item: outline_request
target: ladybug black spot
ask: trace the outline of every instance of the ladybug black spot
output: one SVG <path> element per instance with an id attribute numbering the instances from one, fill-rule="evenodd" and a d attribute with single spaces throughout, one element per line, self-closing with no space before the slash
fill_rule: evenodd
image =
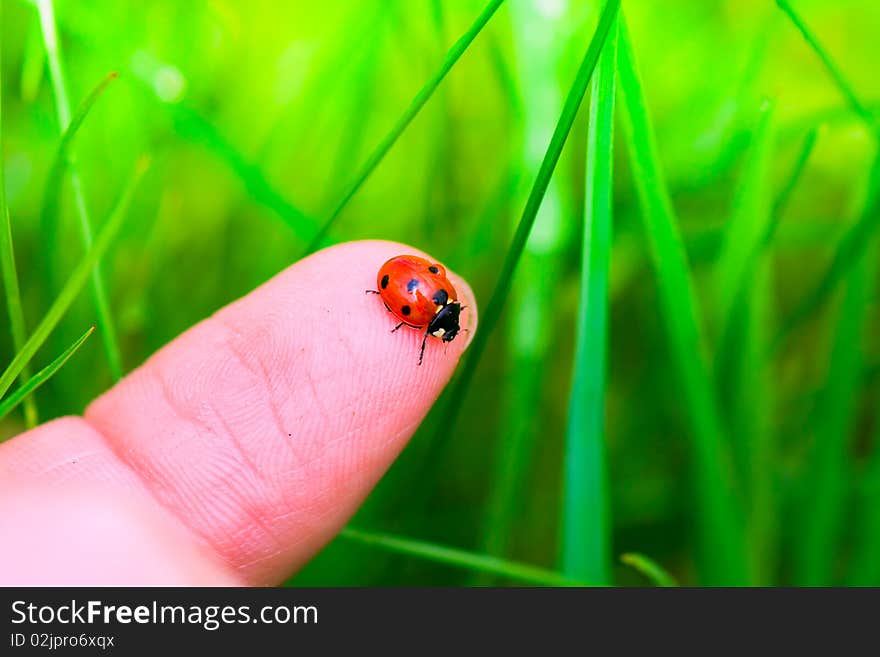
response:
<path id="1" fill-rule="evenodd" d="M 427 269 L 433 274 L 438 274 L 439 272 L 439 268 L 436 266 L 432 265 Z"/>
<path id="2" fill-rule="evenodd" d="M 411 279 L 407 284 L 407 290 L 408 292 L 412 292 L 416 289 L 417 289 L 419 285 L 419 281 L 416 279 Z"/>
<path id="3" fill-rule="evenodd" d="M 447 304 L 449 298 L 448 293 L 445 289 L 440 289 L 433 295 L 432 299 L 435 304 L 442 306 Z"/>
<path id="4" fill-rule="evenodd" d="M 386 289 L 389 282 L 389 275 L 387 274 L 382 277 L 380 285 L 382 289 Z"/>
<path id="5" fill-rule="evenodd" d="M 406 316 L 410 315 L 411 311 L 411 310 L 410 306 L 406 305 L 404 305 L 401 309 L 401 313 L 405 316 Z"/>

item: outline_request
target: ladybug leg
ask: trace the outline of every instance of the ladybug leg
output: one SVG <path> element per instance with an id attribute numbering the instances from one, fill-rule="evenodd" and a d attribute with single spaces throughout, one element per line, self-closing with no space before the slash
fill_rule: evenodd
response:
<path id="1" fill-rule="evenodd" d="M 390 332 L 393 333 L 400 329 L 405 323 L 403 322 L 401 322 L 394 327 Z"/>
<path id="2" fill-rule="evenodd" d="M 419 360 L 418 364 L 419 366 L 422 364 L 423 358 L 426 342 L 428 336 L 428 332 L 426 331 L 425 335 L 424 335 L 420 350 Z"/>
<path id="3" fill-rule="evenodd" d="M 369 289 L 364 291 L 366 292 L 364 293 L 380 294 L 378 291 Z"/>

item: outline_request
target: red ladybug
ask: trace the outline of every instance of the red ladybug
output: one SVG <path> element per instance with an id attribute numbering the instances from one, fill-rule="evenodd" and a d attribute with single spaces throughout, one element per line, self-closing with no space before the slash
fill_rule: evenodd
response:
<path id="1" fill-rule="evenodd" d="M 386 307 L 400 322 L 391 332 L 396 331 L 405 325 L 418 329 L 425 329 L 419 357 L 419 366 L 422 362 L 427 337 L 431 335 L 445 342 L 451 342 L 460 331 L 459 316 L 463 308 L 457 300 L 457 294 L 454 287 L 448 279 L 444 266 L 414 255 L 395 256 L 383 264 L 377 275 L 378 290 L 367 290 L 368 293 L 379 294 Z"/>

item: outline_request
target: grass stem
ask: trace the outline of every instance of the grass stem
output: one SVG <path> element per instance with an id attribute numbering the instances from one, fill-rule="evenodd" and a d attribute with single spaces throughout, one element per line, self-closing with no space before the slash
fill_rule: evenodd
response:
<path id="1" fill-rule="evenodd" d="M 60 134 L 64 135 L 71 123 L 71 107 L 64 75 L 61 52 L 52 0 L 35 0 L 40 20 L 44 47 L 48 64 Z M 97 262 L 91 274 L 94 306 L 110 373 L 114 380 L 119 380 L 123 374 L 122 357 L 109 305 L 105 282 L 101 273 L 100 266 Z M 82 180 L 76 166 L 70 166 L 70 174 L 76 211 L 79 221 L 80 234 L 84 248 L 88 251 L 92 245 L 93 239 L 91 221 Z"/>

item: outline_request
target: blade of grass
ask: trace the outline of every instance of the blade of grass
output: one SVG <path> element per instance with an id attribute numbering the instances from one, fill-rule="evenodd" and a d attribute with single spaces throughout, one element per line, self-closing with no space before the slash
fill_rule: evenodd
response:
<path id="1" fill-rule="evenodd" d="M 849 442 L 854 425 L 856 407 L 859 396 L 862 369 L 861 344 L 862 331 L 868 316 L 873 276 L 863 255 L 853 266 L 847 278 L 846 291 L 838 313 L 833 345 L 824 388 L 819 400 L 816 414 L 814 442 L 803 482 L 805 494 L 801 502 L 801 515 L 793 562 L 795 582 L 800 585 L 821 586 L 830 584 L 834 578 L 847 491 Z"/>
<path id="2" fill-rule="evenodd" d="M 860 489 L 861 509 L 857 523 L 858 532 L 849 575 L 849 585 L 866 586 L 880 586 L 880 418 L 875 416 L 876 427 L 874 433 L 873 453 L 869 457 L 868 464 L 863 475 Z"/>
<path id="3" fill-rule="evenodd" d="M 248 194 L 257 202 L 270 210 L 293 230 L 295 234 L 304 240 L 318 229 L 318 222 L 287 199 L 266 177 L 259 165 L 251 161 L 223 136 L 215 126 L 195 110 L 179 103 L 168 105 L 176 130 L 182 135 L 203 145 L 222 159 L 243 183 Z"/>
<path id="4" fill-rule="evenodd" d="M 668 190 L 661 169 L 651 121 L 625 20 L 621 14 L 618 50 L 618 81 L 620 86 L 624 133 L 654 268 L 672 356 L 682 389 L 684 406 L 691 425 L 695 493 L 701 577 L 709 585 L 742 584 L 747 580 L 746 556 L 741 515 L 734 492 L 728 449 L 706 363 L 704 337 L 701 330 L 695 295 L 686 256 Z"/>
<path id="5" fill-rule="evenodd" d="M 607 346 L 608 278 L 612 242 L 613 138 L 617 28 L 615 21 L 603 49 L 592 83 L 587 148 L 583 240 L 574 368 L 570 399 L 565 451 L 561 570 L 568 575 L 602 584 L 612 584 L 611 528 L 604 423 Z"/>
<path id="6" fill-rule="evenodd" d="M 2 76 L 2 52 L 0 52 L 0 273 L 4 288 L 13 346 L 16 351 L 20 350 L 26 340 L 26 326 L 22 307 L 18 275 L 16 266 L 10 218 L 5 189 L 5 153 L 3 135 L 2 90 L 4 83 Z M 38 413 L 34 398 L 27 398 L 24 409 L 25 423 L 29 429 L 38 423 Z M 29 368 L 24 368 L 21 374 L 21 379 L 24 383 L 30 376 Z M 2 25 L 2 7 L 0 7 L 0 25 Z"/>
<path id="7" fill-rule="evenodd" d="M 598 25 L 572 84 L 528 198 L 485 313 L 481 313 L 481 324 L 470 345 L 463 365 L 457 379 L 450 388 L 444 408 L 443 421 L 439 425 L 430 445 L 435 457 L 451 434 L 464 396 L 469 388 L 479 361 L 497 324 L 510 290 L 513 278 L 544 196 L 576 116 L 596 64 L 620 5 L 620 0 L 608 0 L 603 9 Z M 437 463 L 438 458 L 428 458 L 427 463 Z"/>
<path id="8" fill-rule="evenodd" d="M 551 178 L 535 220 L 539 229 L 530 234 L 519 262 L 506 310 L 507 318 L 501 349 L 505 374 L 498 401 L 500 422 L 497 433 L 505 438 L 494 446 L 491 470 L 487 481 L 488 497 L 485 505 L 481 546 L 482 551 L 499 556 L 507 556 L 516 533 L 523 527 L 522 509 L 526 501 L 529 478 L 535 468 L 535 455 L 543 416 L 534 409 L 547 385 L 546 377 L 556 326 L 541 319 L 555 313 L 558 291 L 563 284 L 564 266 L 570 223 L 567 219 L 576 210 L 570 187 L 560 176 Z M 508 144 L 509 160 L 520 172 L 522 181 L 531 181 L 536 177 L 545 154 L 547 138 L 551 134 L 563 105 L 567 89 L 560 86 L 556 75 L 547 75 L 570 57 L 563 41 L 555 37 L 570 17 L 564 12 L 547 14 L 536 3 L 516 3 L 509 6 L 510 36 L 514 62 L 511 94 L 523 99 L 517 104 L 515 139 Z M 509 237 L 493 225 L 496 238 L 488 252 L 500 253 Z M 510 187 L 506 192 L 518 206 L 528 193 L 528 186 Z M 490 585 L 492 579 L 482 575 L 475 584 Z"/>
<path id="9" fill-rule="evenodd" d="M 47 366 L 38 372 L 12 393 L 0 402 L 0 419 L 4 418 L 7 414 L 53 376 L 70 358 L 82 345 L 94 331 L 96 327 L 92 326 L 83 335 Z"/>
<path id="10" fill-rule="evenodd" d="M 862 213 L 858 220 L 847 229 L 836 248 L 830 264 L 815 286 L 794 309 L 777 333 L 771 346 L 773 350 L 778 349 L 788 336 L 808 317 L 823 305 L 852 267 L 861 257 L 880 223 L 880 150 L 878 150 L 873 162 L 869 176 L 867 196 Z"/>
<path id="11" fill-rule="evenodd" d="M 58 222 L 62 193 L 62 182 L 70 162 L 72 148 L 79 130 L 92 108 L 108 87 L 119 75 L 115 72 L 111 72 L 98 84 L 80 105 L 62 136 L 46 182 L 40 221 L 40 229 L 46 246 L 40 251 L 44 269 L 47 273 L 49 284 L 54 289 L 56 278 L 54 256 L 56 252 L 58 235 Z"/>
<path id="12" fill-rule="evenodd" d="M 320 247 L 337 219 L 350 201 L 390 150 L 459 59 L 505 0 L 490 0 L 482 12 L 471 26 L 450 48 L 440 66 L 417 93 L 392 128 L 374 149 L 343 194 L 339 202 L 314 237 L 303 255 L 310 253 Z"/>
<path id="13" fill-rule="evenodd" d="M 746 503 L 750 577 L 750 584 L 766 584 L 770 576 L 772 548 L 775 544 L 775 527 L 772 522 L 774 505 L 772 497 L 773 485 L 772 457 L 775 451 L 769 419 L 773 411 L 771 389 L 767 382 L 765 361 L 770 295 L 770 273 L 765 253 L 761 249 L 770 221 L 770 163 L 775 134 L 773 127 L 773 103 L 766 99 L 762 104 L 758 120 L 733 201 L 731 215 L 725 227 L 721 252 L 715 269 L 714 296 L 718 301 L 715 312 L 719 335 L 715 350 L 715 378 L 723 409 L 726 413 L 731 444 Z"/>
<path id="14" fill-rule="evenodd" d="M 103 226 L 93 244 L 73 271 L 58 296 L 26 342 L 0 377 L 0 400 L 4 396 L 17 376 L 30 361 L 63 316 L 88 280 L 95 265 L 106 252 L 120 228 L 137 185 L 146 169 L 147 163 L 144 158 L 137 164 L 133 174 L 121 194 L 105 225 Z"/>
<path id="15" fill-rule="evenodd" d="M 34 0 L 38 11 L 55 103 L 57 117 L 61 134 L 67 130 L 71 123 L 71 114 L 70 103 L 63 71 L 62 60 L 52 0 Z M 98 325 L 101 329 L 101 336 L 110 372 L 114 380 L 119 380 L 123 374 L 122 358 L 109 306 L 106 288 L 98 262 L 91 272 L 93 296 Z M 71 182 L 82 241 L 86 251 L 90 248 L 93 240 L 92 225 L 82 180 L 76 167 L 71 165 L 70 172 Z"/>
<path id="16" fill-rule="evenodd" d="M 745 281 L 749 293 L 738 300 L 727 323 L 729 339 L 726 346 L 718 350 L 715 373 L 727 415 L 729 431 L 747 508 L 746 525 L 750 573 L 749 585 L 770 585 L 775 571 L 778 540 L 778 510 L 774 464 L 778 462 L 777 448 L 772 419 L 775 412 L 775 388 L 771 382 L 767 345 L 773 321 L 772 269 L 769 252 L 755 262 Z"/>
<path id="17" fill-rule="evenodd" d="M 731 320 L 743 281 L 752 279 L 755 261 L 752 256 L 760 247 L 767 232 L 767 227 L 770 222 L 767 182 L 769 175 L 769 160 L 773 137 L 771 126 L 773 114 L 773 103 L 765 99 L 749 152 L 733 203 L 733 213 L 727 223 L 721 252 L 716 270 L 715 293 L 717 301 L 716 311 L 720 336 L 728 335 L 726 328 Z"/>
<path id="18" fill-rule="evenodd" d="M 108 87 L 118 76 L 118 72 L 111 72 L 102 80 L 98 84 L 79 106 L 70 123 L 63 133 L 52 165 L 47 180 L 42 212 L 42 231 L 46 236 L 54 237 L 56 230 L 56 224 L 60 202 L 62 178 L 70 162 L 70 155 L 73 144 L 80 128 L 94 105 Z"/>
<path id="19" fill-rule="evenodd" d="M 529 565 L 431 543 L 385 534 L 368 532 L 351 528 L 344 528 L 339 536 L 357 543 L 465 569 L 477 572 L 495 575 L 517 581 L 547 586 L 590 586 L 588 583 L 570 578 L 556 572 Z"/>
<path id="20" fill-rule="evenodd" d="M 810 46 L 816 53 L 833 79 L 836 85 L 854 112 L 865 121 L 876 134 L 880 135 L 880 127 L 875 116 L 858 97 L 853 87 L 837 64 L 819 42 L 818 38 L 807 25 L 788 0 L 776 0 L 778 6 L 790 19 Z"/>
<path id="21" fill-rule="evenodd" d="M 649 580 L 659 587 L 675 587 L 679 586 L 678 581 L 661 566 L 647 556 L 637 553 L 625 553 L 620 556 L 620 561 L 636 570 L 643 575 Z"/>
<path id="22" fill-rule="evenodd" d="M 758 247 L 758 251 L 769 246 L 775 235 L 781 220 L 787 208 L 792 196 L 800 181 L 804 171 L 820 135 L 824 130 L 824 123 L 812 128 L 806 135 L 796 158 L 781 190 L 775 200 L 767 230 L 761 243 Z"/>

